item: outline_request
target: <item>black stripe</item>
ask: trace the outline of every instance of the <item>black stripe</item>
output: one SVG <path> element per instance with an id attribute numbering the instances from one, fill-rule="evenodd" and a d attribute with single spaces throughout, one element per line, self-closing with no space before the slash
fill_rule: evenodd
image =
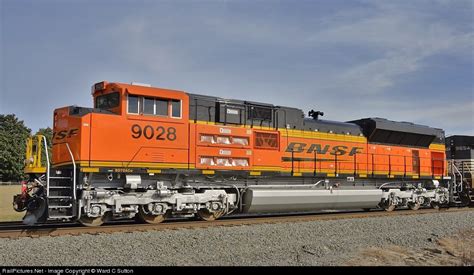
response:
<path id="1" fill-rule="evenodd" d="M 297 161 L 308 162 L 314 162 L 314 158 L 307 158 L 293 157 L 295 158 L 289 157 L 282 157 L 282 161 L 285 162 Z M 333 162 L 336 160 L 334 159 L 319 159 L 318 157 L 317 161 L 320 162 Z M 352 162 L 352 160 L 337 160 L 338 163 L 343 162 Z"/>

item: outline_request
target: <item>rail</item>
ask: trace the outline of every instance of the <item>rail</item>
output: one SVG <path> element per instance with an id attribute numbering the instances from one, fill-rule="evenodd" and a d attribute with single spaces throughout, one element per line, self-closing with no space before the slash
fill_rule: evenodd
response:
<path id="1" fill-rule="evenodd" d="M 40 226 L 15 229 L 10 229 L 2 230 L 0 225 L 0 238 L 40 237 L 45 236 L 53 237 L 57 236 L 70 235 L 126 232 L 155 231 L 177 229 L 194 229 L 211 227 L 216 226 L 236 226 L 262 224 L 277 223 L 287 223 L 317 221 L 333 220 L 354 219 L 381 217 L 406 216 L 415 215 L 438 214 L 473 211 L 473 208 L 442 208 L 438 209 L 420 209 L 416 211 L 410 210 L 400 210 L 391 212 L 387 212 L 382 210 L 375 210 L 368 212 L 357 210 L 342 211 L 334 213 L 321 212 L 305 213 L 292 213 L 255 216 L 229 216 L 212 222 L 206 221 L 170 220 L 160 224 L 138 224 L 134 222 L 116 223 L 112 223 L 97 227 L 86 227 L 71 223 L 66 226 L 61 225 L 40 227 Z"/>

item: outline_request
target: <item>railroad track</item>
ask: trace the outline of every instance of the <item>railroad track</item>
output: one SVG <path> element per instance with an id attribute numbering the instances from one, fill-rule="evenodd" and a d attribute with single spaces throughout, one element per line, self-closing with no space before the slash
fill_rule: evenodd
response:
<path id="1" fill-rule="evenodd" d="M 120 223 L 107 224 L 99 227 L 86 227 L 82 226 L 77 223 L 59 224 L 49 224 L 41 226 L 31 226 L 20 228 L 14 228 L 10 227 L 20 224 L 17 222 L 10 222 L 8 226 L 0 222 L 0 238 L 40 237 L 45 236 L 79 235 L 84 234 L 104 234 L 121 232 L 125 233 L 151 231 L 202 228 L 217 226 L 234 226 L 275 223 L 302 222 L 322 220 L 331 220 L 394 216 L 413 215 L 419 215 L 437 213 L 450 213 L 457 212 L 474 211 L 472 207 L 466 207 L 462 208 L 421 209 L 416 211 L 408 210 L 400 210 L 392 212 L 378 211 L 377 210 L 369 212 L 355 211 L 332 213 L 314 213 L 296 214 L 257 216 L 250 217 L 246 216 L 236 217 L 230 217 L 211 222 L 205 221 L 174 220 L 155 225 L 149 224 L 139 224 L 129 221 L 124 221 Z"/>

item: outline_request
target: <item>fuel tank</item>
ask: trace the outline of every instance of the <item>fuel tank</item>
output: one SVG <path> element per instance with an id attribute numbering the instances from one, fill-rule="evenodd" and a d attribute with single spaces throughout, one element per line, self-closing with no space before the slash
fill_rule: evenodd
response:
<path id="1" fill-rule="evenodd" d="M 305 187 L 296 188 L 292 187 L 270 187 L 250 186 L 245 193 L 243 199 L 243 212 L 248 213 L 260 213 L 304 211 L 342 209 L 376 208 L 382 198 L 382 190 L 378 189 L 366 189 L 358 190 L 351 189 L 347 190 L 339 189 L 317 189 Z"/>

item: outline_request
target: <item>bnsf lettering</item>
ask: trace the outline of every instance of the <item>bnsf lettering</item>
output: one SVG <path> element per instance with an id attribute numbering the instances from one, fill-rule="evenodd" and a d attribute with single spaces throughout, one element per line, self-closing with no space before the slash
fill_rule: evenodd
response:
<path id="1" fill-rule="evenodd" d="M 139 124 L 135 124 L 131 126 L 132 137 L 136 139 L 137 139 L 143 136 L 145 138 L 150 140 L 155 138 L 157 140 L 167 140 L 172 141 L 176 140 L 177 136 L 176 132 L 176 128 L 172 127 L 169 127 L 165 129 L 163 126 L 158 126 L 155 131 L 155 128 L 149 125 L 144 126 L 142 130 L 142 128 Z"/>
<path id="2" fill-rule="evenodd" d="M 307 153 L 312 153 L 316 152 L 318 154 L 326 154 L 330 147 L 329 145 L 325 145 L 323 149 L 320 144 L 311 144 L 311 145 L 308 150 Z"/>
<path id="3" fill-rule="evenodd" d="M 312 154 L 316 153 L 317 154 L 325 154 L 329 152 L 332 155 L 337 155 L 339 156 L 347 154 L 349 152 L 348 156 L 352 156 L 359 153 L 362 153 L 362 147 L 353 147 L 349 150 L 347 146 L 340 145 L 332 147 L 332 149 L 330 145 L 325 145 L 324 147 L 320 144 L 311 144 L 306 151 L 307 144 L 303 143 L 299 143 L 293 142 L 287 146 L 286 152 L 303 153 L 303 152 Z"/>
<path id="4" fill-rule="evenodd" d="M 291 152 L 300 153 L 304 152 L 304 147 L 305 149 L 306 144 L 302 143 L 290 143 L 287 148 L 286 151 L 287 152 Z"/>
<path id="5" fill-rule="evenodd" d="M 53 135 L 52 139 L 55 140 L 61 140 L 67 137 L 68 138 L 69 138 L 78 134 L 79 130 L 80 129 L 75 128 L 74 129 L 64 130 L 62 130 L 58 132 L 54 132 Z"/>

